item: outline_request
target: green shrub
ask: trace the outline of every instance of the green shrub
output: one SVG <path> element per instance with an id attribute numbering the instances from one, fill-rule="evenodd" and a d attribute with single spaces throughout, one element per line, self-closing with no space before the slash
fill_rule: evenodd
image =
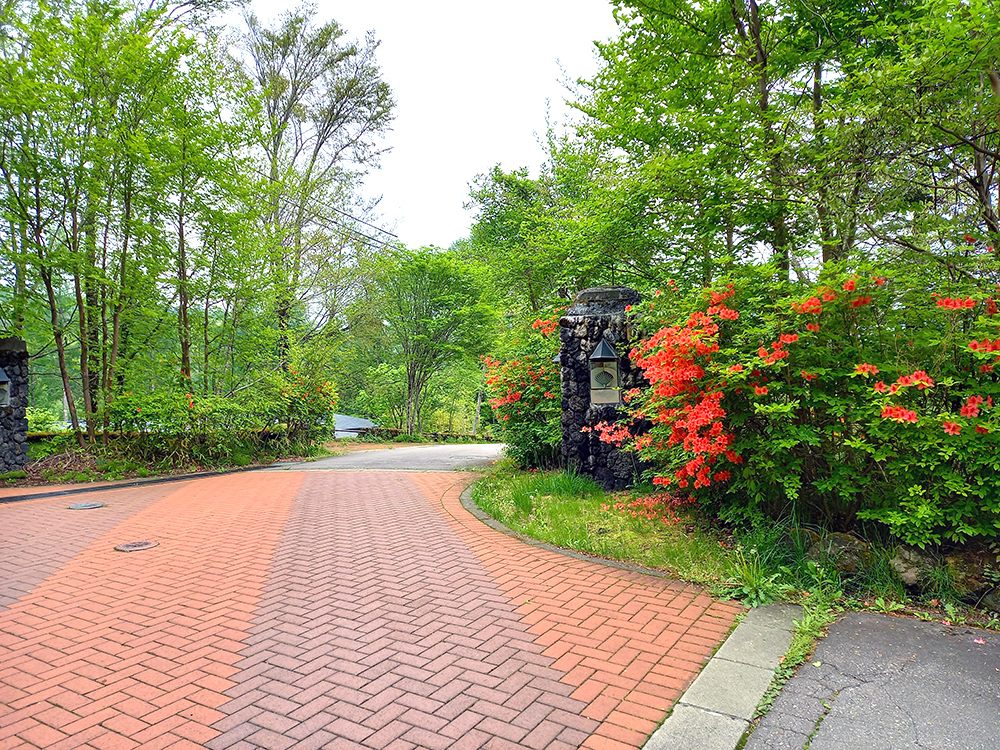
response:
<path id="1" fill-rule="evenodd" d="M 50 432 L 56 429 L 58 421 L 57 416 L 47 409 L 40 407 L 28 406 L 26 409 L 26 415 L 28 422 L 28 432 Z"/>
<path id="2" fill-rule="evenodd" d="M 189 393 L 179 389 L 163 389 L 151 392 L 131 390 L 119 394 L 106 409 L 109 425 L 119 435 L 114 439 L 117 449 L 143 461 L 166 461 L 168 465 L 194 461 L 212 465 L 224 464 L 247 465 L 257 457 L 289 452 L 309 454 L 318 442 L 332 434 L 336 394 L 330 382 L 291 369 L 273 373 L 239 396 Z"/>
<path id="3" fill-rule="evenodd" d="M 73 449 L 76 445 L 73 435 L 69 433 L 55 433 L 42 436 L 34 435 L 29 437 L 28 443 L 29 453 L 29 461 L 35 461 Z"/>

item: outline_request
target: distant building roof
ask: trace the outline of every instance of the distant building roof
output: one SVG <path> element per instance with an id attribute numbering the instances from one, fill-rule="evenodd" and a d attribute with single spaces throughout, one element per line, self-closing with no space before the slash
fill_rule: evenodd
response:
<path id="1" fill-rule="evenodd" d="M 352 437 L 367 429 L 373 428 L 377 426 L 374 422 L 366 419 L 348 416 L 346 415 L 334 414 L 335 426 L 334 438 L 339 438 Z"/>

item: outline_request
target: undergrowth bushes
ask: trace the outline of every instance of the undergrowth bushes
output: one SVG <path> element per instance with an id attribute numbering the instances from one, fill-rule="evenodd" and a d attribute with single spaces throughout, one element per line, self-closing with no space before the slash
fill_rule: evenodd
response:
<path id="1" fill-rule="evenodd" d="M 180 387 L 154 390 L 126 390 L 117 396 L 98 418 L 107 419 L 108 431 L 97 434 L 98 445 L 90 448 L 108 456 L 169 468 L 194 463 L 212 466 L 231 465 L 242 466 L 282 454 L 309 455 L 322 440 L 333 433 L 336 394 L 331 383 L 293 370 L 276 373 L 257 383 L 255 388 L 227 396 L 186 392 Z M 63 434 L 44 441 L 35 441 L 31 450 L 32 461 L 72 447 L 70 436 Z"/>

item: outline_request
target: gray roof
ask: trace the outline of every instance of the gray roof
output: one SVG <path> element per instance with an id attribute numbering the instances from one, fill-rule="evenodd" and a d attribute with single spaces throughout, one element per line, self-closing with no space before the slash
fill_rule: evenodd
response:
<path id="1" fill-rule="evenodd" d="M 378 426 L 373 422 L 366 419 L 348 416 L 346 415 L 334 414 L 335 426 L 335 437 L 349 437 L 358 434 L 358 431 Z"/>

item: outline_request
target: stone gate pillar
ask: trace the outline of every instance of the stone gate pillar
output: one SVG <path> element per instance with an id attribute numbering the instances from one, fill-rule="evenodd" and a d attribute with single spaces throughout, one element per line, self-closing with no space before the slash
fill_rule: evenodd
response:
<path id="1" fill-rule="evenodd" d="M 28 462 L 27 429 L 26 409 L 28 402 L 28 357 L 25 342 L 17 338 L 0 338 L 0 368 L 9 380 L 9 406 L 0 402 L 0 473 L 19 470 Z"/>
<path id="2" fill-rule="evenodd" d="M 566 468 L 592 477 L 607 490 L 622 489 L 635 484 L 643 469 L 634 454 L 622 451 L 612 444 L 601 442 L 596 432 L 583 430 L 602 422 L 613 423 L 625 415 L 615 395 L 599 389 L 601 384 L 610 381 L 610 375 L 592 376 L 592 359 L 607 359 L 607 353 L 613 350 L 617 357 L 617 375 L 621 393 L 646 384 L 641 371 L 633 367 L 628 356 L 633 343 L 630 338 L 625 308 L 639 304 L 639 294 L 631 288 L 613 286 L 592 288 L 580 291 L 560 322 L 560 353 L 562 396 L 562 458 Z"/>

